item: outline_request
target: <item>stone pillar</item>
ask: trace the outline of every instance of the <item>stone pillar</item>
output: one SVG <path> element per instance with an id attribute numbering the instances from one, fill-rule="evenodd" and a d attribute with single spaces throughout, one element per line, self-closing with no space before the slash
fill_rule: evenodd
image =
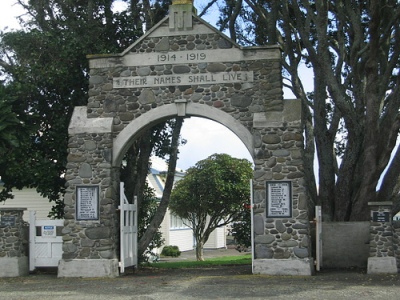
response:
<path id="1" fill-rule="evenodd" d="M 119 218 L 116 209 L 119 202 L 113 187 L 113 174 L 111 166 L 112 156 L 112 118 L 87 118 L 87 107 L 76 107 L 69 128 L 69 142 L 67 170 L 65 176 L 67 181 L 64 199 L 65 208 L 64 227 L 62 231 L 63 243 L 63 254 L 58 267 L 58 277 L 115 277 L 119 275 L 118 266 L 118 222 Z"/>
<path id="2" fill-rule="evenodd" d="M 310 237 L 310 228 L 307 207 L 307 196 L 304 178 L 303 165 L 301 153 L 302 149 L 301 112 L 301 103 L 297 100 L 290 101 L 283 101 L 284 111 L 272 111 L 262 115 L 257 115 L 253 126 L 260 131 L 259 136 L 255 138 L 256 150 L 254 181 L 254 220 L 253 224 L 254 244 L 253 273 L 257 274 L 278 275 L 312 275 L 314 268 L 311 256 Z M 278 187 L 267 196 L 268 188 L 270 184 Z M 279 201 L 284 198 L 283 204 L 286 210 L 280 209 Z"/>
<path id="3" fill-rule="evenodd" d="M 397 272 L 396 260 L 394 256 L 393 239 L 392 216 L 391 212 L 392 202 L 370 202 L 369 204 L 371 212 L 370 231 L 370 252 L 368 260 L 368 274 L 393 274 Z"/>
<path id="4" fill-rule="evenodd" d="M 24 237 L 24 228 L 23 213 L 26 208 L 0 208 L 0 277 L 16 277 L 26 275 L 28 274 L 29 268 L 27 248 L 27 242 Z"/>

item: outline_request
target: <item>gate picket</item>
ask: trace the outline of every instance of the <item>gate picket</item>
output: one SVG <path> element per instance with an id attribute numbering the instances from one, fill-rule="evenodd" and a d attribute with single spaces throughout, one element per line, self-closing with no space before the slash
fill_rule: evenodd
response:
<path id="1" fill-rule="evenodd" d="M 124 193 L 124 184 L 122 181 L 120 184 L 120 207 L 119 205 L 120 213 L 120 260 L 119 264 L 120 268 L 120 273 L 124 273 L 126 268 L 130 266 L 136 266 L 138 258 L 137 257 L 137 201 L 135 196 L 134 204 L 129 204 L 127 199 Z"/>

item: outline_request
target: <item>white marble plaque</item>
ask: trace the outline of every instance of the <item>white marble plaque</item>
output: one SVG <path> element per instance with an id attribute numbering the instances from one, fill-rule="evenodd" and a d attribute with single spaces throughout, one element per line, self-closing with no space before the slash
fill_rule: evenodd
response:
<path id="1" fill-rule="evenodd" d="M 76 220 L 99 220 L 99 186 L 77 186 L 76 191 Z"/>
<path id="2" fill-rule="evenodd" d="M 273 218 L 290 217 L 292 216 L 292 200 L 291 181 L 268 181 L 267 184 L 267 217 Z"/>

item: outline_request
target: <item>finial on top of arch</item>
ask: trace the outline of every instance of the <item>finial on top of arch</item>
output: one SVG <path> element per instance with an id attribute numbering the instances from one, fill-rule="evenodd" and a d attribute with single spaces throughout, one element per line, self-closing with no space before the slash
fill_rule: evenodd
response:
<path id="1" fill-rule="evenodd" d="M 195 8 L 193 4 L 194 0 L 173 0 L 170 7 L 169 16 L 169 28 L 171 31 L 178 30 L 191 30 L 193 27 L 192 13 L 197 14 L 197 10 Z"/>
<path id="2" fill-rule="evenodd" d="M 187 4 L 193 4 L 194 1 L 192 0 L 173 0 L 172 3 L 172 5 Z"/>

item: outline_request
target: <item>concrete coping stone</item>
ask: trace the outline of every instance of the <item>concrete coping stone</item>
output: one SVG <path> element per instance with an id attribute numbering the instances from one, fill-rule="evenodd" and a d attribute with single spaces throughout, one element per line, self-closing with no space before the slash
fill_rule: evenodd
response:
<path id="1" fill-rule="evenodd" d="M 10 207 L 6 208 L 0 208 L 0 211 L 24 211 L 28 209 L 26 208 L 22 208 L 18 207 L 12 208 L 13 207 Z"/>
<path id="2" fill-rule="evenodd" d="M 393 204 L 393 202 L 391 201 L 379 201 L 375 202 L 368 202 L 368 205 L 371 206 L 392 206 Z"/>

